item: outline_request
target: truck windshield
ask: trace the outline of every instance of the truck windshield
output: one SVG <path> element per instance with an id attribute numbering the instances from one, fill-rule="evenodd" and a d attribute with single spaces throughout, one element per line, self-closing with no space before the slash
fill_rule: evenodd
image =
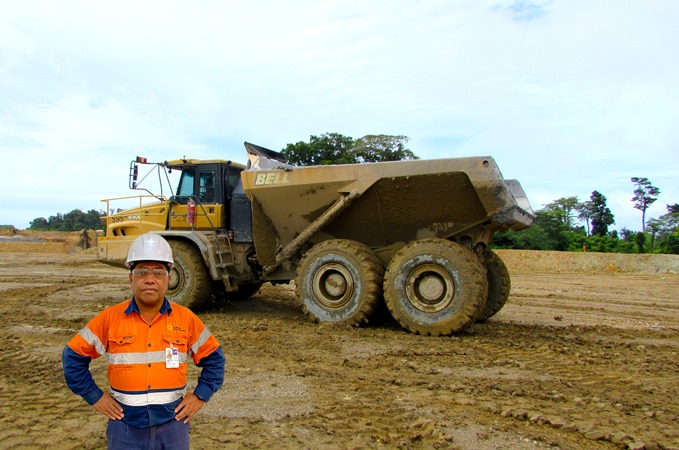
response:
<path id="1" fill-rule="evenodd" d="M 181 176 L 177 193 L 178 196 L 190 196 L 194 195 L 194 175 L 193 171 L 183 171 Z"/>

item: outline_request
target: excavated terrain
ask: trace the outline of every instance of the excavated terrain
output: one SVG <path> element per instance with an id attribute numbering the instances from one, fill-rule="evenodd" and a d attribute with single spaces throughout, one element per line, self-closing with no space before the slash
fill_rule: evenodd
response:
<path id="1" fill-rule="evenodd" d="M 303 315 L 294 295 L 294 286 L 266 285 L 250 300 L 219 305 L 198 313 L 223 346 L 229 365 L 224 387 L 192 421 L 192 448 L 356 449 L 360 448 L 447 449 L 679 449 L 679 257 L 664 255 L 618 255 L 546 252 L 498 251 L 512 274 L 512 292 L 508 303 L 498 315 L 455 337 L 425 337 L 404 332 L 390 319 L 355 329 L 315 324 Z M 28 242 L 6 239 L 0 245 L 0 448 L 104 449 L 106 420 L 65 387 L 59 354 L 67 341 L 99 311 L 127 298 L 130 289 L 125 271 L 98 263 L 93 251 L 80 252 L 67 240 Z M 100 386 L 105 386 L 105 362 L 99 358 L 91 367 Z M 197 368 L 191 368 L 191 383 L 195 383 Z"/>

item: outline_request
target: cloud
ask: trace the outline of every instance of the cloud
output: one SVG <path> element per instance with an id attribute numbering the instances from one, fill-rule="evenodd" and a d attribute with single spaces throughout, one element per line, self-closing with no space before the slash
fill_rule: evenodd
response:
<path id="1" fill-rule="evenodd" d="M 546 7 L 550 2 L 537 2 L 525 0 L 514 0 L 512 1 L 499 4 L 496 8 L 498 10 L 509 15 L 514 20 L 518 22 L 524 22 L 536 20 L 543 18 L 547 14 Z"/>
<path id="2" fill-rule="evenodd" d="M 31 219 L 74 209 L 100 208 L 100 198 L 125 194 L 128 162 L 139 153 L 156 161 L 183 156 L 245 160 L 242 142 L 246 140 L 274 149 L 330 131 L 356 137 L 384 133 L 410 136 L 410 149 L 423 158 L 493 155 L 506 177 L 519 179 L 536 208 L 565 195 L 586 198 L 596 189 L 608 197 L 619 226 L 640 228 L 631 201 L 631 176 L 646 176 L 663 191 L 652 214 L 664 213 L 664 204 L 679 201 L 676 125 L 679 118 L 679 62 L 671 56 L 679 34 L 673 21 L 679 10 L 676 2 L 659 1 L 649 5 L 631 1 L 443 0 L 310 1 L 240 3 L 167 1 L 131 2 L 70 1 L 53 3 L 30 0 L 3 5 L 0 17 L 0 155 L 6 160 L 20 154 L 29 170 L 15 170 L 3 180 L 1 222 L 25 227 Z"/>

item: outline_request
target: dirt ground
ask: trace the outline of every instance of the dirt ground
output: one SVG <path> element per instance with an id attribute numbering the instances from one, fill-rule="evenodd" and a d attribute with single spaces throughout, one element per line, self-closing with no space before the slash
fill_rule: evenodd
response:
<path id="1" fill-rule="evenodd" d="M 264 286 L 252 300 L 226 304 L 199 314 L 221 343 L 227 358 L 228 370 L 224 386 L 192 421 L 192 448 L 357 449 L 361 448 L 446 449 L 679 449 L 679 257 L 663 255 L 616 255 L 546 252 L 499 251 L 512 275 L 512 294 L 505 308 L 491 319 L 456 337 L 425 337 L 407 333 L 389 320 L 359 328 L 336 328 L 313 323 L 302 314 L 290 286 Z M 0 240 L 0 448 L 104 449 L 106 420 L 65 387 L 59 355 L 66 342 L 98 312 L 128 296 L 129 288 L 125 271 L 99 264 L 93 251 L 80 252 L 67 241 L 23 242 Z M 106 387 L 103 357 L 91 366 L 100 387 Z M 195 380 L 197 369 L 191 369 L 191 380 Z"/>

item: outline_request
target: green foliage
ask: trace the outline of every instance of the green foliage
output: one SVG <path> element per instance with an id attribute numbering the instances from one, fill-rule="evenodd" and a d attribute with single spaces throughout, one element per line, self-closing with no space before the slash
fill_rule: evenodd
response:
<path id="1" fill-rule="evenodd" d="M 592 193 L 590 197 L 591 204 L 590 205 L 590 217 L 592 225 L 592 234 L 602 237 L 608 233 L 608 227 L 615 223 L 613 214 L 606 204 L 607 199 L 604 195 L 595 190 Z"/>
<path id="2" fill-rule="evenodd" d="M 593 210 L 593 206 L 591 201 L 585 201 L 577 204 L 575 208 L 578 214 L 578 219 L 585 222 L 588 236 L 590 233 L 590 223 L 591 217 Z"/>
<path id="3" fill-rule="evenodd" d="M 50 224 L 47 219 L 43 217 L 39 217 L 31 221 L 29 229 L 39 231 L 50 230 Z M 58 215 L 61 216 L 60 212 Z"/>
<path id="4" fill-rule="evenodd" d="M 652 185 L 648 179 L 643 177 L 632 177 L 631 182 L 635 183 L 636 187 L 633 198 L 631 199 L 634 203 L 634 208 L 642 211 L 642 231 L 645 231 L 646 220 L 645 219 L 646 211 L 650 205 L 656 201 L 658 196 L 660 193 L 660 189 Z"/>
<path id="5" fill-rule="evenodd" d="M 629 254 L 637 252 L 638 249 L 634 241 L 618 240 L 615 249 L 615 253 L 625 253 Z M 641 253 L 645 252 L 645 250 Z"/>
<path id="6" fill-rule="evenodd" d="M 622 227 L 622 228 L 619 233 L 620 240 L 629 241 L 631 242 L 634 238 L 634 236 L 636 233 L 635 231 L 627 229 L 626 227 Z"/>
<path id="7" fill-rule="evenodd" d="M 103 211 L 90 210 L 86 213 L 79 209 L 75 209 L 68 213 L 64 214 L 59 213 L 46 219 L 42 217 L 37 218 L 30 222 L 29 230 L 40 231 L 79 231 L 85 229 L 92 229 L 97 230 L 102 228 L 101 216 L 105 215 Z"/>
<path id="8" fill-rule="evenodd" d="M 645 253 L 644 249 L 644 245 L 646 240 L 646 234 L 642 232 L 637 232 L 635 236 L 635 243 L 637 247 L 637 252 L 640 253 Z"/>
<path id="9" fill-rule="evenodd" d="M 326 133 L 319 136 L 311 135 L 309 143 L 301 141 L 294 144 L 287 144 L 286 148 L 281 151 L 290 164 L 302 166 L 337 164 L 351 164 L 367 162 L 375 162 L 419 159 L 414 153 L 405 147 L 409 139 L 405 136 L 375 135 L 368 135 L 357 140 L 337 133 Z"/>
<path id="10" fill-rule="evenodd" d="M 373 162 L 394 161 L 420 159 L 414 153 L 404 146 L 409 140 L 408 136 L 368 135 L 357 140 L 354 144 L 352 150 L 359 162 Z"/>
<path id="11" fill-rule="evenodd" d="M 568 233 L 568 240 L 569 242 L 567 251 L 582 252 L 587 248 L 588 244 L 588 236 L 583 227 L 577 227 L 572 229 L 570 233 Z"/>
<path id="12" fill-rule="evenodd" d="M 657 250 L 662 253 L 679 254 L 677 246 L 679 243 L 679 204 L 666 205 L 668 213 L 659 217 L 658 219 L 650 219 L 646 225 L 648 229 L 651 237 L 651 251 Z"/>
<path id="13" fill-rule="evenodd" d="M 541 210 L 536 212 L 536 217 L 533 226 L 519 232 L 515 232 L 511 230 L 498 232 L 494 236 L 492 242 L 492 247 L 497 248 L 506 248 L 536 250 L 559 250 L 564 251 L 568 249 L 568 228 L 563 224 L 561 214 L 555 212 L 550 210 Z"/>
<path id="14" fill-rule="evenodd" d="M 675 232 L 670 235 L 663 241 L 659 245 L 658 247 L 661 253 L 674 254 L 679 254 L 679 232 Z"/>
<path id="15" fill-rule="evenodd" d="M 579 207 L 596 217 L 597 209 L 592 205 L 605 205 L 605 198 L 595 191 L 592 201 L 573 207 L 573 197 L 560 199 L 548 204 L 541 210 L 536 211 L 535 221 L 530 228 L 518 232 L 504 231 L 495 233 L 491 243 L 492 248 L 551 250 L 628 253 L 643 253 L 656 251 L 667 253 L 679 251 L 679 213 L 669 212 L 674 210 L 668 204 L 668 213 L 659 219 L 652 219 L 648 224 L 649 233 L 637 232 L 623 227 L 619 232 L 613 231 L 602 234 L 588 234 L 582 226 L 568 226 L 574 221 L 568 211 L 576 211 Z M 656 248 L 653 242 L 659 242 Z M 593 219 L 593 225 L 597 224 Z"/>
<path id="16" fill-rule="evenodd" d="M 623 226 L 619 233 L 614 232 L 610 233 L 611 236 L 618 239 L 616 251 L 618 253 L 634 253 L 638 249 L 635 242 L 636 236 L 638 233 Z M 644 252 L 644 249 L 641 250 Z"/>
<path id="17" fill-rule="evenodd" d="M 353 138 L 344 136 L 337 133 L 327 133 L 320 136 L 311 136 L 309 144 L 302 141 L 295 144 L 287 144 L 286 148 L 282 150 L 283 155 L 287 158 L 290 164 L 303 166 L 337 164 L 349 164 L 357 162 L 355 155 L 351 151 L 354 144 Z"/>
<path id="18" fill-rule="evenodd" d="M 568 197 L 564 198 L 560 198 L 551 203 L 545 205 L 544 209 L 554 213 L 563 224 L 567 227 L 571 227 L 573 224 L 574 217 L 574 212 L 576 212 L 580 204 L 578 201 L 577 197 Z"/>
<path id="19" fill-rule="evenodd" d="M 619 242 L 617 238 L 607 235 L 598 235 L 594 234 L 594 235 L 588 237 L 587 242 L 587 251 L 599 252 L 606 253 L 615 253 L 617 250 L 617 246 Z"/>

